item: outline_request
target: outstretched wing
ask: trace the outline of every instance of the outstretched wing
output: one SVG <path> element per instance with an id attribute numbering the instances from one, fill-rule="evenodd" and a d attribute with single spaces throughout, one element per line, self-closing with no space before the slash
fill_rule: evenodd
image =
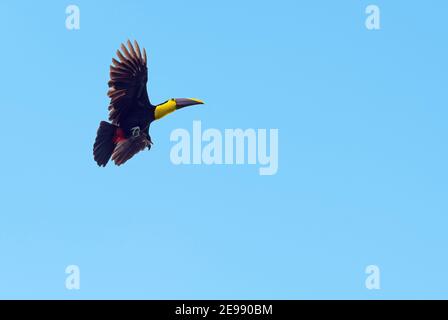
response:
<path id="1" fill-rule="evenodd" d="M 127 44 L 128 48 L 122 44 L 121 51 L 117 49 L 117 55 L 120 61 L 112 59 L 113 65 L 110 66 L 110 80 L 108 84 L 110 88 L 107 95 L 112 99 L 109 106 L 109 120 L 113 123 L 117 125 L 131 112 L 136 108 L 148 107 L 150 104 L 146 87 L 147 79 L 147 58 L 145 48 L 142 54 L 137 42 L 134 40 L 134 47 L 128 39 Z"/>

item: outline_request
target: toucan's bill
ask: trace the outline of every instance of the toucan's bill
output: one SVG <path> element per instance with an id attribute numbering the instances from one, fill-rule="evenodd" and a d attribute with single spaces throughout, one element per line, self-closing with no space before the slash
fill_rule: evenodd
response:
<path id="1" fill-rule="evenodd" d="M 160 119 L 176 110 L 186 107 L 195 105 L 204 104 L 202 100 L 190 98 L 178 98 L 174 99 L 171 99 L 155 107 L 155 120 L 156 120 Z"/>
<path id="2" fill-rule="evenodd" d="M 176 103 L 177 109 L 183 108 L 184 107 L 196 105 L 200 104 L 204 104 L 205 103 L 201 100 L 192 98 L 176 98 L 178 99 L 174 99 Z"/>

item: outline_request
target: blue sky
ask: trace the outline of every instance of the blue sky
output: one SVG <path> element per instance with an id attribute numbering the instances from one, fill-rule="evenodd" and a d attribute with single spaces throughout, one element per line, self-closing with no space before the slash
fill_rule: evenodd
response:
<path id="1" fill-rule="evenodd" d="M 44 298 L 75 299 L 105 298 L 170 299 L 261 298 L 265 299 L 340 298 L 372 299 L 383 298 L 448 298 L 447 167 L 447 48 L 446 1 L 315 1 L 164 1 L 7 1 L 0 2 L 0 19 L 2 75 L 0 82 L 2 148 L 0 162 L 0 298 Z M 207 101 L 207 105 L 175 113 L 150 128 L 154 145 L 150 152 L 143 152 L 122 167 L 97 168 L 90 153 L 99 121 L 107 118 L 107 87 L 109 63 L 120 43 L 133 38 L 148 50 L 150 69 L 149 91 L 153 104 L 175 97 L 196 97 Z M 174 166 L 170 160 L 170 132 L 177 128 L 191 129 L 193 120 L 201 120 L 203 128 L 279 128 L 279 170 L 275 176 L 259 176 L 254 165 Z M 364 26 L 366 6 L 373 3 L 381 8 L 381 31 L 368 31 Z M 81 9 L 81 30 L 69 32 L 65 27 L 65 8 L 72 3 Z M 365 289 L 365 267 L 374 263 L 381 269 L 381 290 L 372 291 Z M 74 264 L 81 268 L 81 290 L 70 291 L 65 288 L 65 267 Z"/>

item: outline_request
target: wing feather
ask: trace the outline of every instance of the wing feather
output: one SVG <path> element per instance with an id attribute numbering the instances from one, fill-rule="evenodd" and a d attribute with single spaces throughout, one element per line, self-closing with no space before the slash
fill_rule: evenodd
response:
<path id="1" fill-rule="evenodd" d="M 140 65 L 140 61 L 139 61 L 136 53 L 130 41 L 128 39 L 127 43 L 129 50 L 129 52 L 133 61 L 137 66 L 137 70 Z"/>
<path id="2" fill-rule="evenodd" d="M 137 41 L 134 40 L 134 45 L 136 49 L 137 56 L 140 62 L 143 63 L 141 52 L 140 48 L 137 42 Z"/>
<path id="3" fill-rule="evenodd" d="M 117 49 L 117 56 L 119 60 L 113 58 L 110 68 L 110 80 L 108 83 L 109 88 L 108 95 L 111 99 L 109 107 L 109 120 L 118 126 L 122 120 L 134 110 L 143 106 L 149 106 L 150 103 L 146 88 L 147 80 L 147 59 L 145 50 L 143 47 L 143 57 L 139 45 L 134 41 L 135 46 L 128 40 L 127 42 L 128 48 L 121 43 L 121 51 Z"/>
<path id="4" fill-rule="evenodd" d="M 150 142 L 146 136 L 147 135 L 142 135 L 138 137 L 129 138 L 118 143 L 114 150 L 112 154 L 112 159 L 118 166 L 123 164 L 130 159 L 136 154 L 149 146 Z"/>
<path id="5" fill-rule="evenodd" d="M 144 66 L 147 66 L 147 56 L 145 48 L 143 48 L 143 62 Z"/>

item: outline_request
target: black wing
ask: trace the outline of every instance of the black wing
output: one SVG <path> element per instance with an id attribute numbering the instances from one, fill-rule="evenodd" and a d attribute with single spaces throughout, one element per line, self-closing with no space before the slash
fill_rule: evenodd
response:
<path id="1" fill-rule="evenodd" d="M 142 55 L 137 42 L 134 41 L 135 49 L 129 40 L 127 41 L 128 49 L 122 43 L 121 50 L 117 50 L 117 55 L 120 60 L 112 59 L 113 65 L 110 66 L 110 78 L 108 95 L 111 99 L 109 107 L 109 119 L 113 124 L 120 125 L 120 122 L 131 112 L 136 108 L 148 107 L 150 103 L 146 87 L 148 75 L 147 66 L 147 58 L 145 48 Z"/>

